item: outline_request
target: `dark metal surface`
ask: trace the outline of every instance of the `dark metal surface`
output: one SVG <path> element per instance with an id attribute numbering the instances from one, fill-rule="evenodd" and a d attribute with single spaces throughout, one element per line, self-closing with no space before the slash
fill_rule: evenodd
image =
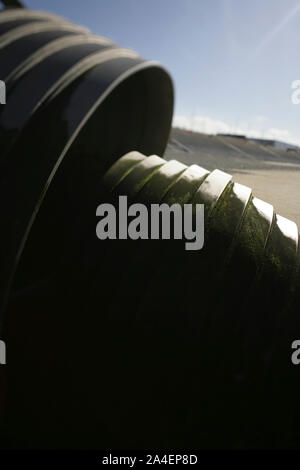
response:
<path id="1" fill-rule="evenodd" d="M 56 184 L 51 186 L 34 224 L 18 269 L 9 304 L 6 329 L 6 336 L 11 344 L 10 377 L 11 390 L 6 424 L 13 439 L 29 447 L 71 447 L 174 448 L 178 447 L 207 448 L 283 448 L 295 445 L 297 437 L 297 416 L 294 405 L 298 381 L 290 365 L 289 344 L 298 323 L 299 299 L 299 266 L 298 231 L 294 223 L 274 214 L 272 206 L 254 197 L 250 189 L 233 181 L 231 176 L 218 170 L 210 172 L 196 165 L 187 166 L 175 161 L 166 161 L 155 155 L 146 158 L 138 152 L 131 152 L 114 163 L 98 183 L 87 196 L 87 185 L 93 181 L 92 172 L 80 174 L 73 169 L 77 158 L 66 160 L 56 175 Z M 128 202 L 159 203 L 205 203 L 205 247 L 198 252 L 186 252 L 182 240 L 97 240 L 95 236 L 95 201 L 117 203 L 118 195 L 128 195 Z M 18 383 L 28 383 L 20 401 Z M 65 420 L 58 433 L 56 424 L 61 415 Z"/>
<path id="2" fill-rule="evenodd" d="M 58 84 L 68 80 L 69 75 L 74 76 L 74 68 L 89 56 L 106 49 L 108 45 L 100 39 L 93 42 L 84 37 L 68 38 L 60 43 L 60 47 L 58 51 L 53 51 L 49 54 L 41 56 L 39 62 L 35 62 L 34 67 L 23 69 L 16 79 L 7 83 L 7 105 L 1 110 L 0 121 L 1 142 L 2 142 L 0 167 L 3 167 L 3 161 L 14 143 L 18 138 L 25 124 L 43 103 L 51 90 L 53 92 L 58 86 Z M 18 113 L 14 112 L 19 107 Z"/>
<path id="3" fill-rule="evenodd" d="M 33 12 L 5 11 L 0 13 L 0 24 L 12 28 L 0 37 L 1 50 L 7 82 L 7 104 L 1 108 L 0 119 L 1 148 L 0 163 L 0 191 L 6 200 L 3 217 L 5 227 L 0 236 L 2 266 L 0 288 L 2 305 L 4 305 L 10 283 L 31 227 L 48 188 L 63 158 L 68 154 L 68 160 L 74 158 L 73 168 L 69 171 L 77 178 L 78 164 L 78 151 L 85 153 L 86 161 L 93 160 L 93 169 L 87 164 L 86 172 L 91 173 L 96 169 L 92 186 L 97 184 L 100 176 L 116 158 L 134 148 L 141 151 L 162 153 L 166 145 L 172 116 L 173 98 L 172 82 L 165 70 L 155 63 L 145 61 L 132 51 L 119 48 L 107 39 L 88 34 L 66 22 L 51 15 Z M 17 21 L 45 20 L 47 24 L 35 23 L 29 26 L 18 28 Z M 73 34 L 59 38 L 61 30 Z M 49 36 L 45 35 L 46 30 L 51 34 L 51 43 Z M 14 59 L 10 58 L 13 51 Z"/>
<path id="4" fill-rule="evenodd" d="M 24 70 L 32 66 L 41 56 L 44 50 L 47 49 L 44 53 L 53 47 L 54 50 L 59 39 L 64 39 L 71 36 L 76 36 L 80 34 L 80 31 L 76 31 L 72 26 L 65 25 L 60 27 L 56 26 L 50 28 L 48 24 L 40 31 L 37 39 L 30 36 L 22 38 L 12 43 L 8 46 L 0 50 L 1 62 L 3 64 L 2 75 L 5 82 L 9 83 L 22 73 L 24 73 Z M 59 44 L 57 46 L 59 49 Z"/>
<path id="5" fill-rule="evenodd" d="M 2 4 L 7 7 L 16 8 L 24 8 L 24 3 L 19 0 L 1 0 Z"/>

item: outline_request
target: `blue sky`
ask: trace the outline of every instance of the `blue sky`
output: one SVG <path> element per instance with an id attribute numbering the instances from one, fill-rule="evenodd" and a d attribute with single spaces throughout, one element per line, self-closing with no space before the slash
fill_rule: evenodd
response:
<path id="1" fill-rule="evenodd" d="M 23 0 L 28 7 L 51 11 L 90 28 L 93 32 L 109 37 L 122 46 L 132 48 L 148 59 L 159 61 L 169 70 L 174 80 L 176 93 L 175 124 L 211 133 L 220 131 L 242 133 L 269 138 L 274 138 L 300 144 L 300 106 L 292 103 L 292 82 L 300 79 L 299 47 L 300 43 L 300 0 L 59 0 Z"/>

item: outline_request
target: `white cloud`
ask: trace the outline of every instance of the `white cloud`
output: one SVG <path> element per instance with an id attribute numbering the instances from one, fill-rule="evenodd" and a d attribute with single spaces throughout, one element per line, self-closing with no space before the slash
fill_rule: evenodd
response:
<path id="1" fill-rule="evenodd" d="M 267 138 L 285 141 L 289 140 L 290 136 L 291 138 L 289 131 L 284 129 L 270 128 L 267 132 Z"/>
<path id="2" fill-rule="evenodd" d="M 240 126 L 233 126 L 221 120 L 214 119 L 208 116 L 196 116 L 190 117 L 183 115 L 175 115 L 173 121 L 173 126 L 198 132 L 210 134 L 224 133 L 233 134 L 241 134 L 249 137 L 270 139 L 279 140 L 288 143 L 300 146 L 300 139 L 295 138 L 287 129 L 270 128 L 266 128 L 265 124 L 267 120 L 267 118 L 263 116 L 257 116 L 252 123 L 243 122 Z"/>

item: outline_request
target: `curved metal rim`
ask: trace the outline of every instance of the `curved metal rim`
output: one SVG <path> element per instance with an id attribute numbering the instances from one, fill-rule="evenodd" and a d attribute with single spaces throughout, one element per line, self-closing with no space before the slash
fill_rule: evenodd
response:
<path id="1" fill-rule="evenodd" d="M 96 43 L 105 45 L 109 46 L 116 47 L 114 43 L 107 39 L 94 35 L 87 34 L 75 34 L 72 36 L 65 36 L 54 40 L 48 43 L 44 46 L 40 48 L 28 57 L 20 64 L 7 76 L 5 80 L 8 88 L 19 79 L 32 68 L 53 54 L 65 48 L 86 43 Z M 69 28 L 60 27 L 61 30 L 68 30 Z"/>
<path id="2" fill-rule="evenodd" d="M 64 18 L 54 14 L 37 10 L 33 10 L 21 9 L 18 8 L 14 9 L 5 9 L 1 11 L 0 12 L 0 23 L 12 21 L 15 19 L 24 18 L 45 18 L 46 21 L 49 17 L 49 19 L 58 20 L 63 20 Z"/>
<path id="3" fill-rule="evenodd" d="M 54 166 L 49 176 L 41 189 L 40 196 L 33 210 L 16 252 L 10 276 L 8 280 L 7 287 L 5 292 L 1 310 L 4 312 L 6 307 L 12 283 L 21 257 L 31 230 L 48 190 L 57 171 L 65 156 L 80 133 L 83 128 L 91 117 L 103 102 L 124 80 L 145 70 L 158 69 L 168 77 L 169 77 L 168 73 L 157 61 L 152 61 L 150 62 L 142 62 L 130 68 L 124 72 L 114 80 L 95 102 L 88 112 L 84 116 L 69 139 L 63 150 L 58 157 Z M 98 59 L 101 54 L 97 53 L 93 61 L 89 61 L 89 67 L 84 69 L 82 73 L 101 64 Z M 139 58 L 139 56 L 130 49 L 122 49 L 124 57 L 133 58 Z M 120 58 L 120 54 L 113 57 L 107 57 L 105 62 L 111 60 Z M 50 97 L 53 99 L 66 85 L 64 85 L 60 90 L 56 90 L 55 95 Z M 78 78 L 81 74 L 73 78 Z M 3 318 L 1 322 L 3 325 Z"/>
<path id="4" fill-rule="evenodd" d="M 37 34 L 37 33 L 53 29 L 53 30 L 58 29 L 74 30 L 76 32 L 88 33 L 90 31 L 85 28 L 75 25 L 73 25 L 69 22 L 62 20 L 61 21 L 35 22 L 13 28 L 6 33 L 0 36 L 0 48 L 4 48 L 11 43 L 29 35 Z M 57 25 L 57 28 L 54 26 Z"/>
<path id="5" fill-rule="evenodd" d="M 78 62 L 56 81 L 50 89 L 46 93 L 33 110 L 32 115 L 36 112 L 41 105 L 53 99 L 75 80 L 84 73 L 93 67 L 101 64 L 110 60 L 118 59 L 123 55 L 124 57 L 140 59 L 140 56 L 131 50 L 124 48 L 114 48 L 94 53 L 87 56 Z"/>
<path id="6" fill-rule="evenodd" d="M 26 121 L 19 130 L 19 134 L 24 127 L 36 113 L 42 105 L 53 99 L 75 80 L 94 66 L 97 66 L 110 60 L 117 59 L 123 56 L 134 58 L 139 58 L 138 54 L 129 49 L 119 48 L 111 48 L 95 52 L 79 60 L 54 82 L 52 86 L 48 89 L 33 108 L 32 108 L 30 113 L 27 117 Z M 0 158 L 0 162 L 7 160 L 7 153 Z M 9 95 L 9 90 L 7 92 Z"/>
<path id="7" fill-rule="evenodd" d="M 154 67 L 164 70 L 158 62 L 151 62 L 143 63 L 133 67 L 122 74 L 110 85 L 94 104 L 79 124 L 58 158 L 56 163 L 45 184 L 45 188 L 42 192 L 36 205 L 25 233 L 22 240 L 20 249 L 17 255 L 17 263 L 18 263 L 32 226 L 37 215 L 40 209 L 46 194 L 54 177 L 56 172 L 67 153 L 83 128 L 91 117 L 107 97 L 126 79 L 140 72 Z"/>
<path id="8" fill-rule="evenodd" d="M 29 115 L 26 122 L 29 122 L 30 120 L 40 107 L 48 101 L 53 99 L 75 80 L 94 66 L 99 65 L 110 60 L 117 59 L 123 56 L 135 58 L 140 58 L 136 53 L 129 49 L 119 48 L 111 48 L 104 50 L 92 53 L 77 62 L 55 81 L 52 86 L 48 89 L 40 99 Z M 44 58 L 47 59 L 48 56 Z"/>

